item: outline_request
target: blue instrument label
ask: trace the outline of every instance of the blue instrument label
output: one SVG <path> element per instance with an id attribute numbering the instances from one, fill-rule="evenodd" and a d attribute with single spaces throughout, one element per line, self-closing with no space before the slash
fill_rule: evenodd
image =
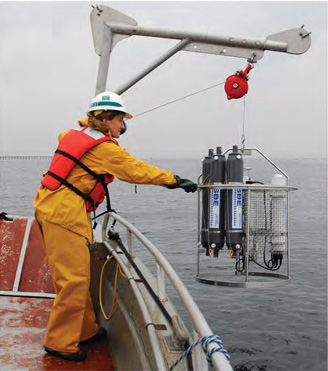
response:
<path id="1" fill-rule="evenodd" d="M 209 227 L 212 228 L 219 229 L 220 223 L 220 190 L 218 189 L 211 189 L 210 192 L 210 220 Z"/>
<path id="2" fill-rule="evenodd" d="M 242 189 L 234 189 L 232 192 L 232 229 L 242 229 Z"/>

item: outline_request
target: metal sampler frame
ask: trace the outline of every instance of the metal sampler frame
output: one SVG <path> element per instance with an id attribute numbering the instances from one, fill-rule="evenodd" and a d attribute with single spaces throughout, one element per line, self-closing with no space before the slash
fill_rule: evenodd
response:
<path id="1" fill-rule="evenodd" d="M 288 175 L 276 164 L 267 156 L 257 148 L 247 148 L 239 151 L 245 155 L 251 155 L 253 151 L 258 153 L 278 171 L 285 179 L 286 185 L 277 185 L 267 184 L 263 185 L 257 184 L 223 184 L 219 183 L 211 184 L 200 184 L 201 175 L 198 180 L 198 233 L 197 256 L 197 262 L 196 281 L 206 284 L 220 286 L 257 288 L 272 287 L 280 286 L 289 282 L 291 278 L 290 273 L 290 258 L 289 223 L 289 192 L 298 189 L 288 185 L 289 179 Z M 221 271 L 218 266 L 213 273 L 205 272 L 201 272 L 201 265 L 200 260 L 202 255 L 204 255 L 205 249 L 201 243 L 201 229 L 202 221 L 201 192 L 213 189 L 218 189 L 226 191 L 236 189 L 242 189 L 246 201 L 244 206 L 245 208 L 244 212 L 246 216 L 245 220 L 246 224 L 243 229 L 245 236 L 245 272 L 237 277 L 237 273 L 234 269 L 234 262 L 232 262 L 232 269 L 228 272 L 226 265 Z M 252 192 L 266 192 L 285 192 L 286 198 L 286 226 L 287 230 L 286 239 L 286 254 L 287 259 L 286 266 L 286 274 L 281 274 L 270 272 L 258 272 L 250 270 L 250 240 L 251 236 L 250 229 L 250 220 L 251 196 Z M 268 278 L 267 280 L 257 281 L 252 281 L 249 277 L 259 277 Z M 233 150 L 228 149 L 224 154 Z"/>
<path id="2" fill-rule="evenodd" d="M 95 51 L 100 57 L 96 90 L 96 95 L 106 90 L 107 80 L 111 53 L 118 42 L 132 35 L 179 40 L 178 43 L 133 78 L 128 81 L 115 91 L 118 94 L 122 94 L 160 65 L 174 55 L 179 51 L 197 52 L 225 56 L 238 57 L 253 60 L 258 60 L 262 58 L 265 50 L 295 54 L 303 54 L 308 50 L 311 44 L 310 32 L 307 32 L 303 27 L 285 31 L 269 36 L 265 39 L 250 39 L 242 37 L 236 37 L 213 35 L 192 31 L 174 30 L 170 30 L 147 27 L 140 27 L 134 19 L 109 7 L 101 5 L 93 7 L 91 14 L 91 22 Z"/>

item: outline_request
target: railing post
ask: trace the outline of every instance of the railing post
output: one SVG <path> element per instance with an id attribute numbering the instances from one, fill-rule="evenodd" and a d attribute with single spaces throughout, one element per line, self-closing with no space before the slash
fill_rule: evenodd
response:
<path id="1" fill-rule="evenodd" d="M 33 222 L 33 219 L 29 218 L 27 221 L 24 238 L 23 241 L 19 260 L 16 272 L 15 279 L 13 287 L 13 291 L 18 291 L 24 262 L 25 258 L 26 251 L 28 247 L 29 238 Z"/>
<path id="2" fill-rule="evenodd" d="M 132 237 L 132 233 L 129 229 L 128 232 L 128 238 L 127 236 L 128 242 L 128 250 L 132 258 L 136 257 L 135 256 L 134 253 L 133 244 Z"/>
<path id="3" fill-rule="evenodd" d="M 163 302 L 168 300 L 167 297 L 166 293 L 165 280 L 165 274 L 163 268 L 157 263 L 156 262 L 157 272 L 157 283 L 158 295 L 159 299 Z"/>

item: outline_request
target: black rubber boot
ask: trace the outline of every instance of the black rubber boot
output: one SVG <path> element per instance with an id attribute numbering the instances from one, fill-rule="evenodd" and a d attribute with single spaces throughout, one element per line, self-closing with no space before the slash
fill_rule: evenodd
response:
<path id="1" fill-rule="evenodd" d="M 79 352 L 73 353 L 69 353 L 56 351 L 45 346 L 44 345 L 44 349 L 48 354 L 59 357 L 65 360 L 79 362 L 81 362 L 85 360 L 87 355 L 85 351 L 81 350 Z"/>
<path id="2" fill-rule="evenodd" d="M 101 327 L 95 335 L 90 338 L 80 342 L 79 344 L 83 345 L 98 342 L 102 340 L 106 337 L 106 331 L 105 329 Z"/>

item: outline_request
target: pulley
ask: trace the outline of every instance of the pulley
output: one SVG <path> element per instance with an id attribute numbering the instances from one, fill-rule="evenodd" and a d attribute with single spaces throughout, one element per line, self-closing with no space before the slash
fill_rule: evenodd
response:
<path id="1" fill-rule="evenodd" d="M 228 99 L 238 99 L 244 96 L 248 91 L 248 75 L 249 71 L 253 68 L 252 64 L 248 64 L 245 70 L 243 71 L 237 71 L 236 74 L 230 76 L 226 79 L 224 88 Z"/>

